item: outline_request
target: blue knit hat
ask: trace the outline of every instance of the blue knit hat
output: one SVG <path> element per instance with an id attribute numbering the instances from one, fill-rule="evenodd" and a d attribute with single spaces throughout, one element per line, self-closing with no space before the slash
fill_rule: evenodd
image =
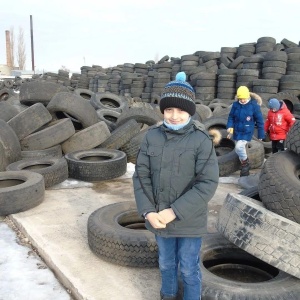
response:
<path id="1" fill-rule="evenodd" d="M 271 109 L 273 109 L 277 111 L 280 109 L 280 104 L 279 100 L 278 100 L 275 98 L 271 98 L 268 102 L 268 107 Z"/>
<path id="2" fill-rule="evenodd" d="M 196 110 L 195 102 L 195 93 L 193 88 L 186 80 L 186 74 L 183 72 L 179 72 L 176 76 L 175 80 L 170 82 L 165 86 L 161 96 L 160 105 L 160 110 L 162 114 L 166 108 L 172 107 L 179 108 L 187 112 L 192 116 L 194 115 Z"/>

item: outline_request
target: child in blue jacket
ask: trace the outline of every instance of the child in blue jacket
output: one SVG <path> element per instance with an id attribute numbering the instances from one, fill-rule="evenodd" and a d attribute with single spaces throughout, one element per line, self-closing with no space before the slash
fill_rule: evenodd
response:
<path id="1" fill-rule="evenodd" d="M 240 176 L 248 176 L 251 166 L 247 155 L 246 148 L 247 143 L 251 140 L 256 126 L 258 130 L 258 139 L 261 140 L 265 137 L 264 126 L 264 121 L 262 113 L 260 107 L 262 103 L 262 100 L 260 96 L 254 93 L 250 93 L 248 88 L 245 86 L 240 86 L 237 90 L 236 101 L 232 105 L 231 111 L 230 111 L 227 123 L 227 132 L 229 133 L 228 137 L 231 138 L 236 141 L 235 150 L 241 162 L 241 169 Z"/>

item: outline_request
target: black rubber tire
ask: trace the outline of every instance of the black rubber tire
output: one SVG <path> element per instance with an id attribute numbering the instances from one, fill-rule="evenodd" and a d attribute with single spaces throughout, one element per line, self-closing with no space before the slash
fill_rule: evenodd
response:
<path id="1" fill-rule="evenodd" d="M 8 171 L 18 171 L 25 170 L 41 174 L 44 178 L 45 187 L 46 189 L 52 186 L 62 182 L 68 178 L 68 167 L 66 159 L 63 157 L 59 158 L 42 158 L 33 160 L 21 160 L 13 163 L 7 166 L 6 169 Z"/>
<path id="2" fill-rule="evenodd" d="M 3 89 L 0 89 L 0 101 L 6 101 L 11 97 L 16 95 L 12 89 L 5 88 L 1 88 Z"/>
<path id="3" fill-rule="evenodd" d="M 229 193 L 226 197 L 220 210 L 216 226 L 217 230 L 222 234 L 230 241 L 240 248 L 244 250 L 265 262 L 300 279 L 300 271 L 299 267 L 300 255 L 300 225 L 270 211 L 264 207 L 262 203 L 251 198 L 239 194 Z"/>
<path id="4" fill-rule="evenodd" d="M 235 142 L 226 138 L 222 138 L 219 145 L 215 146 L 217 157 L 218 157 L 219 173 L 220 176 L 226 176 L 232 174 L 240 169 L 241 165 L 239 158 L 234 149 L 235 147 Z M 257 141 L 253 140 L 248 142 L 246 148 L 247 153 L 250 163 L 252 169 L 259 168 L 263 163 L 265 154 L 263 145 Z"/>
<path id="5" fill-rule="evenodd" d="M 218 130 L 226 129 L 227 123 L 227 116 L 223 117 L 216 117 L 212 116 L 211 118 L 206 119 L 203 123 L 204 127 L 205 125 L 206 130 L 213 129 L 220 129 Z"/>
<path id="6" fill-rule="evenodd" d="M 268 134 L 266 134 L 264 139 L 261 141 L 257 138 L 257 134 L 258 134 L 256 127 L 254 132 L 253 139 L 254 140 L 262 144 L 264 148 L 265 152 L 265 154 L 271 153 L 272 151 L 272 143 Z"/>
<path id="7" fill-rule="evenodd" d="M 95 110 L 92 106 L 89 101 L 87 101 L 80 96 L 72 93 L 57 93 L 51 100 L 47 106 L 47 108 L 52 115 L 54 119 L 59 119 L 67 117 L 71 119 L 74 125 L 75 129 L 82 130 L 80 129 L 86 128 L 97 123 L 98 122 L 98 118 L 97 114 Z"/>
<path id="8" fill-rule="evenodd" d="M 135 203 L 132 201 L 127 201 L 108 205 L 98 209 L 91 214 L 88 219 L 87 229 L 88 235 L 88 243 L 91 250 L 102 259 L 118 265 L 134 267 L 158 267 L 158 253 L 157 246 L 154 234 L 146 229 L 143 218 L 138 215 Z"/>
<path id="9" fill-rule="evenodd" d="M 242 63 L 245 58 L 245 56 L 240 55 L 231 62 L 228 67 L 230 69 L 237 69 L 240 64 L 242 64 Z"/>
<path id="10" fill-rule="evenodd" d="M 105 122 L 111 132 L 115 129 L 116 129 L 117 125 L 116 124 L 118 119 L 121 114 L 120 112 L 115 111 L 108 109 L 97 109 L 96 112 L 98 116 L 98 119 Z"/>
<path id="11" fill-rule="evenodd" d="M 21 150 L 21 155 L 22 159 L 36 159 L 50 157 L 54 158 L 58 158 L 62 157 L 62 149 L 60 144 L 49 148 L 47 148 L 43 150 L 22 151 Z"/>
<path id="12" fill-rule="evenodd" d="M 288 58 L 287 54 L 285 53 L 287 52 L 281 51 L 270 51 L 266 53 L 264 57 L 264 61 L 275 61 L 273 60 L 287 62 Z"/>
<path id="13" fill-rule="evenodd" d="M 18 114 L 7 122 L 11 127 L 21 141 L 24 138 L 42 127 L 42 126 L 46 124 L 52 120 L 52 116 L 42 103 L 36 103 Z"/>
<path id="14" fill-rule="evenodd" d="M 28 210 L 40 204 L 44 200 L 45 188 L 44 183 L 44 179 L 42 175 L 33 172 L 27 171 L 7 171 L 3 172 L 0 172 L 0 216 L 4 216 L 21 212 Z"/>
<path id="15" fill-rule="evenodd" d="M 290 300 L 295 300 L 299 299 L 300 285 L 298 279 L 290 275 L 271 266 L 236 246 L 218 233 L 213 234 L 209 234 L 204 237 L 201 251 L 200 264 L 202 275 L 202 299 L 205 300 Z"/>
<path id="16" fill-rule="evenodd" d="M 285 92 L 279 92 L 273 97 L 279 100 L 283 100 L 285 103 L 287 107 L 290 111 L 292 114 L 294 110 L 294 104 L 299 103 L 299 100 L 297 96 L 291 93 Z"/>
<path id="17" fill-rule="evenodd" d="M 108 92 L 103 92 L 105 93 L 97 93 L 92 97 L 90 101 L 92 106 L 97 110 L 98 109 L 109 109 L 114 111 L 121 112 L 125 110 L 128 106 L 128 103 L 124 97 Z"/>
<path id="18" fill-rule="evenodd" d="M 121 147 L 120 148 L 121 151 L 125 152 L 125 153 L 127 157 L 127 161 L 128 163 L 130 162 L 134 164 L 136 163 L 136 159 L 140 148 L 140 146 L 148 130 L 148 128 L 147 128 L 140 131 L 134 136 L 126 143 Z"/>
<path id="19" fill-rule="evenodd" d="M 47 81 L 29 81 L 31 82 L 26 82 L 21 85 L 20 90 L 19 97 L 20 95 L 20 103 L 28 105 L 33 104 L 39 102 L 45 104 L 43 105 L 47 105 L 55 94 L 57 93 L 64 92 L 70 93 L 69 89 L 67 87 L 63 86 L 60 84 Z"/>
<path id="20" fill-rule="evenodd" d="M 80 180 L 85 181 L 91 182 L 98 181 L 107 180 L 119 177 L 125 174 L 127 170 L 127 163 L 126 154 L 123 152 L 118 150 L 106 149 L 101 148 L 84 151 L 78 151 L 71 153 L 66 154 L 65 157 L 68 163 L 69 177 Z"/>
<path id="21" fill-rule="evenodd" d="M 4 79 L 4 81 L 3 82 L 5 87 L 9 88 L 13 88 L 14 83 L 13 79 Z"/>
<path id="22" fill-rule="evenodd" d="M 208 106 L 201 104 L 196 104 L 196 111 L 198 114 L 200 118 L 202 123 L 206 120 L 213 116 L 213 114 L 211 110 Z"/>
<path id="23" fill-rule="evenodd" d="M 100 144 L 98 148 L 115 149 L 117 150 L 125 144 L 132 138 L 140 131 L 140 125 L 134 119 L 130 119 L 115 129 L 111 134 L 104 142 Z"/>
<path id="24" fill-rule="evenodd" d="M 66 154 L 67 153 L 73 152 L 81 150 L 89 150 L 98 146 L 106 140 L 111 134 L 105 122 L 101 120 L 100 122 L 79 131 L 74 134 L 68 139 L 61 144 L 63 152 Z"/>
<path id="25" fill-rule="evenodd" d="M 286 142 L 286 148 L 294 152 L 299 155 L 300 155 L 300 121 L 298 120 L 296 120 L 296 121 L 292 127 L 289 131 L 287 135 Z"/>
<path id="26" fill-rule="evenodd" d="M 16 116 L 19 112 L 19 110 L 13 105 L 7 102 L 0 102 L 0 119 L 5 120 L 3 121 L 7 122 L 12 118 Z"/>
<path id="27" fill-rule="evenodd" d="M 262 143 L 254 140 L 251 140 L 251 141 L 247 143 L 246 149 L 249 160 L 251 165 L 251 169 L 254 169 L 259 168 L 263 165 L 265 156 L 265 152 L 264 147 Z"/>
<path id="28" fill-rule="evenodd" d="M 248 188 L 244 190 L 243 190 L 238 194 L 243 195 L 258 201 L 261 201 L 258 190 L 258 186 L 253 186 L 255 187 Z"/>
<path id="29" fill-rule="evenodd" d="M 151 126 L 162 120 L 161 115 L 160 117 L 156 111 L 156 110 L 148 108 L 141 107 L 135 108 L 137 107 L 131 107 L 123 112 L 120 116 L 117 121 L 117 127 L 123 124 L 129 120 L 132 119 L 136 120 L 136 121 L 142 125 L 145 124 Z"/>
<path id="30" fill-rule="evenodd" d="M 81 97 L 86 100 L 90 101 L 91 99 L 95 94 L 95 92 L 90 91 L 92 90 L 80 88 L 76 88 L 73 92 L 75 94 Z"/>
<path id="31" fill-rule="evenodd" d="M 17 136 L 11 127 L 4 121 L 0 119 L 0 171 L 5 171 L 7 165 L 21 159 L 21 148 L 19 140 Z"/>
<path id="32" fill-rule="evenodd" d="M 65 119 L 57 120 L 53 121 L 47 124 L 46 127 L 34 133 L 29 135 L 20 141 L 22 150 L 43 150 L 57 145 L 63 142 L 69 138 L 75 133 L 75 129 L 72 122 L 69 118 L 63 118 Z"/>
<path id="33" fill-rule="evenodd" d="M 300 156 L 289 150 L 276 153 L 271 155 L 266 161 L 261 171 L 259 183 L 258 185 L 260 198 L 264 204 L 269 210 L 295 222 L 300 223 L 300 183 L 299 179 L 300 167 Z"/>
<path id="34" fill-rule="evenodd" d="M 219 171 L 219 176 L 226 176 L 231 174 L 239 170 L 240 168 L 240 162 L 238 157 L 234 150 L 235 146 L 235 142 L 231 140 L 226 138 L 222 138 L 219 144 L 215 146 L 216 154 L 218 159 Z"/>

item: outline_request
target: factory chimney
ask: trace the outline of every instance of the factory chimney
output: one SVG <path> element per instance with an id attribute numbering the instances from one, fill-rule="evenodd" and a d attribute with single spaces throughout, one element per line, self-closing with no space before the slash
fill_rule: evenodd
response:
<path id="1" fill-rule="evenodd" d="M 11 70 L 13 66 L 12 67 L 11 51 L 10 35 L 10 31 L 8 30 L 5 31 L 6 39 L 6 57 L 7 65 Z"/>

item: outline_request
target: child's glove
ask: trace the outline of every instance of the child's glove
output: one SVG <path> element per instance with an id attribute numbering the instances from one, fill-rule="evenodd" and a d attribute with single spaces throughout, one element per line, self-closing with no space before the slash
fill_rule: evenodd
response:
<path id="1" fill-rule="evenodd" d="M 231 138 L 233 134 L 234 129 L 231 127 L 227 129 L 228 134 L 227 137 L 228 139 L 232 139 Z"/>

